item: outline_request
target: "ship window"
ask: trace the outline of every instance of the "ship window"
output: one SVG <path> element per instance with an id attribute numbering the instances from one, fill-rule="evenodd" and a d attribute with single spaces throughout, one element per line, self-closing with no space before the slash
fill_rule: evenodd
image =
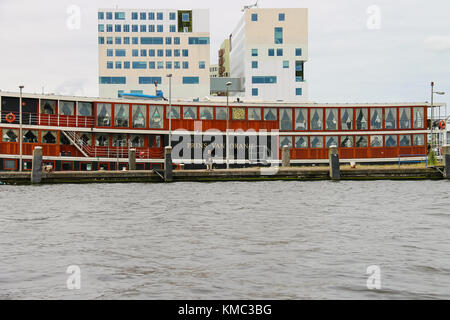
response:
<path id="1" fill-rule="evenodd" d="M 213 108 L 211 107 L 200 107 L 200 119 L 203 120 L 213 120 Z"/>
<path id="2" fill-rule="evenodd" d="M 368 147 L 368 137 L 366 136 L 356 136 L 355 139 L 355 143 L 357 148 L 364 148 Z"/>
<path id="3" fill-rule="evenodd" d="M 326 148 L 330 148 L 332 146 L 336 146 L 336 148 L 339 144 L 338 143 L 338 137 L 336 136 L 327 136 L 326 139 Z"/>
<path id="4" fill-rule="evenodd" d="M 399 121 L 400 129 L 407 129 L 411 128 L 411 109 L 409 108 L 400 108 L 399 111 Z"/>
<path id="5" fill-rule="evenodd" d="M 26 143 L 38 143 L 38 132 L 35 130 L 25 130 L 23 134 L 23 142 Z"/>
<path id="6" fill-rule="evenodd" d="M 409 135 L 400 135 L 400 146 L 411 146 L 411 136 Z"/>
<path id="7" fill-rule="evenodd" d="M 261 120 L 261 108 L 249 108 L 248 111 L 248 120 L 252 120 L 259 121 Z"/>
<path id="8" fill-rule="evenodd" d="M 128 127 L 129 125 L 129 105 L 125 104 L 116 104 L 114 107 L 115 112 L 115 116 L 114 121 L 115 127 Z"/>
<path id="9" fill-rule="evenodd" d="M 41 100 L 41 106 L 40 108 L 41 114 L 49 114 L 51 115 L 56 114 L 56 104 L 57 102 L 53 100 Z"/>
<path id="10" fill-rule="evenodd" d="M 373 147 L 383 147 L 383 137 L 379 135 L 374 135 L 370 137 L 370 146 Z"/>
<path id="11" fill-rule="evenodd" d="M 166 107 L 166 117 L 168 120 L 171 116 L 171 119 L 180 119 L 180 107 L 176 107 L 172 106 L 171 108 L 171 112 L 169 115 L 169 107 Z"/>
<path id="12" fill-rule="evenodd" d="M 318 109 L 314 108 L 310 110 L 311 114 L 310 125 L 311 130 L 323 130 L 323 109 Z"/>
<path id="13" fill-rule="evenodd" d="M 296 108 L 295 111 L 295 130 L 308 130 L 308 120 L 307 122 L 308 117 L 307 113 L 307 109 L 301 108 Z"/>
<path id="14" fill-rule="evenodd" d="M 103 134 L 96 134 L 95 137 L 95 145 L 98 146 L 104 147 L 109 146 L 109 140 L 107 135 Z"/>
<path id="15" fill-rule="evenodd" d="M 313 136 L 310 138 L 311 148 L 323 148 L 323 136 Z"/>
<path id="16" fill-rule="evenodd" d="M 341 129 L 344 130 L 352 130 L 353 128 L 353 109 L 349 108 L 343 108 L 345 109 L 341 109 Z"/>
<path id="17" fill-rule="evenodd" d="M 183 119 L 197 119 L 197 107 L 194 107 L 187 106 L 183 107 Z"/>
<path id="18" fill-rule="evenodd" d="M 92 103 L 86 102 L 79 102 L 78 105 L 77 112 L 78 116 L 92 116 Z"/>
<path id="19" fill-rule="evenodd" d="M 337 113 L 338 115 L 337 109 L 326 109 L 326 130 L 336 130 L 338 129 L 338 125 L 337 120 L 338 118 Z"/>
<path id="20" fill-rule="evenodd" d="M 423 128 L 424 126 L 424 108 L 422 107 L 417 107 L 413 109 L 413 127 L 416 128 Z"/>
<path id="21" fill-rule="evenodd" d="M 396 129 L 397 115 L 396 109 L 394 108 L 387 108 L 385 111 L 385 128 L 388 129 Z"/>
<path id="22" fill-rule="evenodd" d="M 133 128 L 145 128 L 146 126 L 146 106 L 140 105 L 132 105 L 132 122 Z"/>
<path id="23" fill-rule="evenodd" d="M 243 108 L 232 108 L 232 119 L 235 120 L 245 120 L 245 109 Z"/>
<path id="24" fill-rule="evenodd" d="M 340 146 L 344 148 L 352 148 L 353 146 L 353 136 L 341 136 L 341 141 Z"/>
<path id="25" fill-rule="evenodd" d="M 295 137 L 295 148 L 308 148 L 308 137 L 306 136 L 299 136 Z"/>
<path id="26" fill-rule="evenodd" d="M 13 129 L 5 130 L 4 128 L 3 132 L 2 141 L 5 142 L 18 142 L 19 136 L 19 130 Z"/>
<path id="27" fill-rule="evenodd" d="M 79 139 L 78 143 L 82 145 L 92 146 L 92 134 L 90 133 L 83 133 Z"/>
<path id="28" fill-rule="evenodd" d="M 397 136 L 395 135 L 389 135 L 385 137 L 385 146 L 388 147 L 396 147 L 397 145 Z"/>
<path id="29" fill-rule="evenodd" d="M 424 146 L 425 139 L 423 134 L 415 134 L 417 135 L 413 135 L 413 140 L 414 146 Z"/>
<path id="30" fill-rule="evenodd" d="M 76 103 L 69 101 L 60 101 L 60 103 L 59 114 L 62 115 L 70 116 L 74 115 L 74 104 Z"/>
<path id="31" fill-rule="evenodd" d="M 127 145 L 127 135 L 123 134 L 114 134 L 112 137 L 112 143 L 113 147 L 126 147 Z"/>
<path id="32" fill-rule="evenodd" d="M 359 130 L 367 130 L 368 128 L 368 109 L 364 108 L 365 109 L 356 109 L 356 129 Z"/>
<path id="33" fill-rule="evenodd" d="M 265 108 L 264 111 L 264 120 L 269 121 L 276 121 L 277 119 L 277 110 L 274 108 Z"/>
<path id="34" fill-rule="evenodd" d="M 16 160 L 12 160 L 6 159 L 4 161 L 4 169 L 11 170 L 16 170 Z"/>
<path id="35" fill-rule="evenodd" d="M 131 145 L 131 147 L 144 147 L 144 137 L 140 135 L 131 135 L 130 139 Z"/>
<path id="36" fill-rule="evenodd" d="M 158 134 L 158 136 L 155 136 L 155 146 L 153 147 L 160 148 L 161 146 L 161 138 Z"/>
<path id="37" fill-rule="evenodd" d="M 56 136 L 57 136 L 55 131 L 42 131 L 41 133 L 42 139 L 42 143 L 49 144 L 55 144 L 56 142 Z"/>
<path id="38" fill-rule="evenodd" d="M 285 146 L 289 146 L 287 147 L 292 148 L 292 137 L 290 136 L 281 136 L 280 139 L 280 146 L 281 148 Z"/>
<path id="39" fill-rule="evenodd" d="M 149 120 L 150 128 L 162 128 L 163 126 L 163 107 L 161 106 L 150 106 L 149 113 Z"/>
<path id="40" fill-rule="evenodd" d="M 105 126 L 103 127 L 111 126 L 111 122 L 112 106 L 111 104 L 106 104 L 100 103 L 98 104 L 97 105 L 97 124 L 100 126 Z"/>
<path id="41" fill-rule="evenodd" d="M 280 129 L 283 130 L 292 130 L 292 109 L 288 108 L 290 109 L 280 109 Z"/>
<path id="42" fill-rule="evenodd" d="M 382 129 L 382 109 L 380 108 L 371 108 L 370 111 L 370 127 L 372 130 L 375 129 Z"/>
<path id="43" fill-rule="evenodd" d="M 216 120 L 227 120 L 227 108 L 225 107 L 220 107 L 216 108 Z"/>

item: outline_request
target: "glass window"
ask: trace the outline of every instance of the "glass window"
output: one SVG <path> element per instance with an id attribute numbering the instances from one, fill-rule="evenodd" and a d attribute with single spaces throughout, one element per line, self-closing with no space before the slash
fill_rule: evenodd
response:
<path id="1" fill-rule="evenodd" d="M 285 60 L 284 62 L 283 60 L 283 68 L 289 68 L 289 61 Z"/>
<path id="2" fill-rule="evenodd" d="M 252 49 L 251 52 L 252 56 L 258 56 L 258 49 Z"/>
<path id="3" fill-rule="evenodd" d="M 268 49 L 268 56 L 274 56 L 275 52 L 275 50 L 273 49 Z"/>
<path id="4" fill-rule="evenodd" d="M 171 45 L 172 43 L 172 38 L 170 37 L 166 37 L 165 40 L 166 45 Z"/>
<path id="5" fill-rule="evenodd" d="M 115 147 L 126 147 L 127 145 L 127 135 L 125 134 L 116 134 L 112 135 L 112 146 Z"/>
<path id="6" fill-rule="evenodd" d="M 179 45 L 180 43 L 180 37 L 174 37 L 174 43 L 175 45 Z"/>
<path id="7" fill-rule="evenodd" d="M 155 26 L 153 25 L 149 25 L 148 28 L 148 32 L 155 32 Z"/>
<path id="8" fill-rule="evenodd" d="M 146 20 L 147 18 L 147 13 L 145 12 L 141 12 L 140 15 L 140 20 Z"/>
<path id="9" fill-rule="evenodd" d="M 139 28 L 138 30 L 138 25 L 132 25 L 132 32 L 138 32 Z"/>
<path id="10" fill-rule="evenodd" d="M 280 136 L 280 148 L 284 147 L 285 146 L 289 146 L 287 147 L 292 148 L 292 137 L 290 136 Z"/>
<path id="11" fill-rule="evenodd" d="M 132 52 L 132 56 L 135 57 L 139 56 L 139 50 L 137 49 L 133 49 Z"/>
<path id="12" fill-rule="evenodd" d="M 345 109 L 341 109 L 341 129 L 344 130 L 352 130 L 353 128 L 353 109 L 349 108 L 343 108 Z"/>
<path id="13" fill-rule="evenodd" d="M 157 25 L 157 32 L 163 32 L 163 25 Z"/>
<path id="14" fill-rule="evenodd" d="M 106 26 L 107 32 L 113 32 L 113 25 L 109 24 L 107 25 Z"/>
<path id="15" fill-rule="evenodd" d="M 370 127 L 372 130 L 381 129 L 382 129 L 382 109 L 380 108 L 371 108 L 370 111 Z"/>
<path id="16" fill-rule="evenodd" d="M 106 134 L 102 134 L 96 133 L 95 136 L 95 146 L 100 146 L 102 147 L 109 146 L 109 139 L 107 135 Z"/>
<path id="17" fill-rule="evenodd" d="M 235 107 L 233 108 L 232 109 L 232 120 L 245 120 L 245 109 L 243 108 L 239 108 Z"/>
<path id="18" fill-rule="evenodd" d="M 280 13 L 279 16 L 278 20 L 281 21 L 285 21 L 285 14 L 284 13 Z"/>
<path id="19" fill-rule="evenodd" d="M 104 20 L 104 12 L 98 12 L 98 19 L 100 20 Z"/>
<path id="20" fill-rule="evenodd" d="M 126 32 L 130 32 L 130 25 L 124 25 L 123 27 L 123 31 Z"/>
<path id="21" fill-rule="evenodd" d="M 295 137 L 295 148 L 308 148 L 308 137 L 306 136 L 299 136 Z"/>
<path id="22" fill-rule="evenodd" d="M 139 37 L 132 37 L 132 44 L 138 44 L 139 43 L 138 38 Z"/>
<path id="23" fill-rule="evenodd" d="M 47 144 L 55 144 L 57 139 L 57 133 L 54 131 L 42 131 L 41 134 L 41 142 Z"/>
<path id="24" fill-rule="evenodd" d="M 180 62 L 179 61 L 175 61 L 174 64 L 174 68 L 176 69 L 180 69 Z"/>
<path id="25" fill-rule="evenodd" d="M 92 144 L 92 134 L 90 133 L 82 133 L 79 140 L 79 143 L 84 145 L 91 146 Z"/>
<path id="26" fill-rule="evenodd" d="M 98 27 L 98 32 L 104 32 L 104 25 L 103 24 L 99 24 Z"/>
<path id="27" fill-rule="evenodd" d="M 258 21 L 258 14 L 254 13 L 252 14 L 251 15 L 251 20 L 254 22 Z"/>
<path id="28" fill-rule="evenodd" d="M 120 61 L 116 61 L 116 66 L 115 64 L 116 69 L 121 69 L 122 67 L 122 62 Z"/>
<path id="29" fill-rule="evenodd" d="M 385 109 L 385 128 L 388 129 L 396 129 L 397 125 L 396 126 L 397 118 L 397 110 L 394 108 L 389 108 Z"/>
<path id="30" fill-rule="evenodd" d="M 104 44 L 105 42 L 104 37 L 99 37 L 98 40 L 98 44 Z"/>
<path id="31" fill-rule="evenodd" d="M 169 15 L 169 20 L 176 20 L 176 16 L 175 12 L 170 12 Z"/>
<path id="32" fill-rule="evenodd" d="M 144 148 L 144 137 L 140 135 L 131 135 L 130 138 L 131 147 L 137 148 L 138 147 L 142 148 L 143 146 Z"/>
<path id="33" fill-rule="evenodd" d="M 155 20 L 155 13 L 153 12 L 149 12 L 148 15 L 148 20 Z"/>
<path id="34" fill-rule="evenodd" d="M 200 119 L 203 120 L 213 120 L 213 108 L 211 107 L 200 107 Z"/>
<path id="35" fill-rule="evenodd" d="M 189 54 L 188 49 L 183 49 L 182 52 L 182 56 L 184 57 L 188 57 Z"/>
<path id="36" fill-rule="evenodd" d="M 302 94 L 302 88 L 296 88 L 295 91 L 296 89 L 296 94 L 297 96 L 301 96 Z"/>
<path id="37" fill-rule="evenodd" d="M 172 69 L 172 62 L 170 61 L 166 61 L 166 69 Z"/>
<path id="38" fill-rule="evenodd" d="M 113 44 L 113 37 L 107 37 L 107 44 Z"/>
<path id="39" fill-rule="evenodd" d="M 130 38 L 128 37 L 124 37 L 123 39 L 123 43 L 126 44 L 130 44 Z"/>
<path id="40" fill-rule="evenodd" d="M 302 54 L 302 49 L 300 48 L 296 48 L 295 51 L 295 55 L 297 56 L 301 56 Z"/>
<path id="41" fill-rule="evenodd" d="M 340 141 L 341 141 L 340 146 L 343 148 L 352 148 L 353 146 L 353 136 L 341 136 Z"/>
<path id="42" fill-rule="evenodd" d="M 216 110 L 216 120 L 227 120 L 227 108 L 225 107 L 217 107 Z"/>
<path id="43" fill-rule="evenodd" d="M 424 108 L 422 107 L 417 107 L 413 108 L 413 128 L 424 128 Z"/>
<path id="44" fill-rule="evenodd" d="M 41 100 L 40 110 L 41 114 L 49 114 L 51 115 L 56 114 L 56 106 L 57 102 L 53 100 Z"/>
<path id="45" fill-rule="evenodd" d="M 112 12 L 107 12 L 106 15 L 106 19 L 108 20 L 112 20 L 113 17 Z"/>
<path id="46" fill-rule="evenodd" d="M 355 139 L 355 143 L 357 148 L 364 148 L 368 147 L 368 136 L 356 136 Z"/>
<path id="47" fill-rule="evenodd" d="M 132 12 L 132 20 L 137 20 L 138 18 L 138 13 L 136 12 Z"/>
<path id="48" fill-rule="evenodd" d="M 158 12 L 157 15 L 157 20 L 163 20 L 163 12 Z"/>
<path id="49" fill-rule="evenodd" d="M 310 136 L 311 148 L 323 148 L 323 136 L 312 136 L 311 138 Z"/>
<path id="50" fill-rule="evenodd" d="M 258 61 L 252 61 L 252 68 L 254 69 L 258 68 Z"/>
<path id="51" fill-rule="evenodd" d="M 163 107 L 161 106 L 150 106 L 149 112 L 149 116 L 150 128 L 162 128 L 163 126 Z"/>
<path id="52" fill-rule="evenodd" d="M 122 26 L 120 25 L 115 25 L 115 32 L 121 32 L 122 28 Z"/>
<path id="53" fill-rule="evenodd" d="M 111 49 L 107 49 L 107 55 L 108 57 L 112 57 L 113 55 L 113 50 Z"/>
<path id="54" fill-rule="evenodd" d="M 129 125 L 129 105 L 127 104 L 115 104 L 114 108 L 115 112 L 114 123 L 116 127 L 128 127 Z"/>
<path id="55" fill-rule="evenodd" d="M 185 84 L 199 84 L 199 77 L 183 77 L 182 79 L 182 83 Z"/>
<path id="56" fill-rule="evenodd" d="M 118 20 L 125 20 L 125 12 L 115 12 L 115 19 Z"/>
<path id="57" fill-rule="evenodd" d="M 248 111 L 248 120 L 260 121 L 261 119 L 261 108 L 249 108 Z"/>
<path id="58" fill-rule="evenodd" d="M 425 142 L 425 136 L 422 134 L 417 134 L 413 135 L 413 142 L 414 146 L 424 146 Z"/>
<path id="59" fill-rule="evenodd" d="M 59 114 L 62 115 L 70 116 L 74 115 L 74 112 L 75 102 L 69 101 L 60 101 Z"/>
<path id="60" fill-rule="evenodd" d="M 205 69 L 206 66 L 205 61 L 199 61 L 199 69 Z"/>
<path id="61" fill-rule="evenodd" d="M 400 135 L 400 146 L 404 147 L 405 146 L 411 146 L 411 136 L 409 135 Z"/>
<path id="62" fill-rule="evenodd" d="M 411 109 L 409 108 L 400 108 L 399 111 L 399 123 L 400 129 L 407 129 L 411 128 Z"/>
<path id="63" fill-rule="evenodd" d="M 279 48 L 277 50 L 277 56 L 283 56 L 283 49 Z"/>
<path id="64" fill-rule="evenodd" d="M 145 25 L 140 25 L 140 32 L 147 32 L 147 26 Z"/>
<path id="65" fill-rule="evenodd" d="M 356 130 L 367 130 L 368 128 L 368 109 L 364 108 L 365 109 L 356 109 Z"/>
<path id="66" fill-rule="evenodd" d="M 189 13 L 182 13 L 182 22 L 189 22 L 189 17 L 190 17 Z"/>
<path id="67" fill-rule="evenodd" d="M 312 108 L 310 112 L 311 112 L 310 126 L 311 130 L 323 130 L 323 109 Z"/>
<path id="68" fill-rule="evenodd" d="M 374 135 L 370 137 L 370 146 L 373 147 L 383 147 L 383 137 L 379 135 Z"/>
<path id="69" fill-rule="evenodd" d="M 295 130 L 308 130 L 308 120 L 307 122 L 308 116 L 308 110 L 305 108 L 296 108 L 295 111 Z"/>
<path id="70" fill-rule="evenodd" d="M 180 50 L 178 49 L 174 49 L 174 55 L 175 57 L 179 57 L 180 55 Z"/>
<path id="71" fill-rule="evenodd" d="M 336 109 L 325 109 L 326 117 L 326 130 L 337 130 L 338 128 L 338 121 L 337 123 L 338 115 L 338 110 Z"/>
<path id="72" fill-rule="evenodd" d="M 2 141 L 5 142 L 18 142 L 19 138 L 19 130 L 15 129 L 3 129 Z"/>
<path id="73" fill-rule="evenodd" d="M 385 146 L 388 147 L 396 147 L 397 145 L 397 136 L 395 135 L 389 135 L 385 136 Z"/>
<path id="74" fill-rule="evenodd" d="M 92 103 L 86 102 L 79 102 L 78 104 L 77 111 L 77 115 L 80 116 L 92 116 Z"/>
<path id="75" fill-rule="evenodd" d="M 119 46 L 122 42 L 122 38 L 120 37 L 116 37 L 115 40 L 115 44 L 119 44 Z"/>
<path id="76" fill-rule="evenodd" d="M 339 144 L 338 141 L 339 141 L 337 136 L 327 136 L 326 139 L 326 148 L 330 148 L 332 146 L 336 146 L 336 148 Z"/>
<path id="77" fill-rule="evenodd" d="M 274 30 L 274 43 L 277 44 L 282 44 L 283 42 L 283 28 L 279 27 L 275 27 Z"/>
<path id="78" fill-rule="evenodd" d="M 258 88 L 252 88 L 252 96 L 258 96 L 259 92 L 258 94 Z"/>
<path id="79" fill-rule="evenodd" d="M 98 105 L 97 103 L 97 125 L 100 126 L 111 126 L 111 125 L 112 105 L 110 104 L 99 103 Z"/>
<path id="80" fill-rule="evenodd" d="M 292 130 L 292 109 L 282 108 L 284 109 L 280 109 L 280 130 Z"/>
<path id="81" fill-rule="evenodd" d="M 149 69 L 155 69 L 155 62 L 154 61 L 150 61 L 149 64 Z"/>
<path id="82" fill-rule="evenodd" d="M 172 106 L 171 111 L 171 119 L 180 119 L 180 107 L 176 106 Z M 166 107 L 166 118 L 169 119 L 169 107 Z"/>
<path id="83" fill-rule="evenodd" d="M 145 128 L 146 126 L 146 106 L 140 105 L 132 105 L 132 124 L 133 128 Z"/>
<path id="84" fill-rule="evenodd" d="M 189 64 L 188 61 L 183 61 L 182 64 L 183 69 L 188 69 L 189 68 Z"/>
<path id="85" fill-rule="evenodd" d="M 277 109 L 275 108 L 264 108 L 264 120 L 269 121 L 276 121 L 277 119 Z"/>
<path id="86" fill-rule="evenodd" d="M 183 108 L 183 119 L 197 119 L 197 107 L 186 106 L 184 107 Z"/>

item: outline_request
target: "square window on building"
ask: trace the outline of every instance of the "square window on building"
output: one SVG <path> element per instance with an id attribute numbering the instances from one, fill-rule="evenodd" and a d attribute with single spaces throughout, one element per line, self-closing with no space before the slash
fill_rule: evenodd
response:
<path id="1" fill-rule="evenodd" d="M 147 32 L 147 26 L 145 25 L 140 25 L 140 32 Z"/>
<path id="2" fill-rule="evenodd" d="M 174 68 L 176 69 L 180 69 L 180 62 L 179 61 L 175 61 L 174 64 Z"/>
<path id="3" fill-rule="evenodd" d="M 174 49 L 174 55 L 175 57 L 179 57 L 180 55 L 180 50 L 178 49 Z"/>
<path id="4" fill-rule="evenodd" d="M 258 67 L 258 61 L 252 61 L 252 67 L 253 69 L 257 69 Z"/>
<path id="5" fill-rule="evenodd" d="M 277 44 L 283 44 L 283 28 L 279 27 L 275 27 L 277 28 L 274 28 L 274 43 Z"/>
<path id="6" fill-rule="evenodd" d="M 155 49 L 149 49 L 149 55 L 150 57 L 154 57 L 155 55 Z"/>
<path id="7" fill-rule="evenodd" d="M 176 26 L 174 25 L 170 25 L 170 30 L 169 30 L 171 33 L 176 32 Z"/>
<path id="8" fill-rule="evenodd" d="M 167 61 L 166 64 L 166 69 L 172 69 L 172 62 L 171 61 Z"/>
<path id="9" fill-rule="evenodd" d="M 115 20 L 125 20 L 125 12 L 115 12 Z"/>
<path id="10" fill-rule="evenodd" d="M 132 44 L 139 44 L 139 42 L 138 37 L 133 37 L 132 40 Z"/>
<path id="11" fill-rule="evenodd" d="M 149 61 L 149 69 L 155 69 L 155 62 L 151 61 L 150 63 Z"/>
<path id="12" fill-rule="evenodd" d="M 277 56 L 283 56 L 283 49 L 279 48 L 277 50 Z"/>
<path id="13" fill-rule="evenodd" d="M 164 55 L 164 50 L 162 49 L 158 49 L 157 52 L 157 56 L 159 57 L 163 57 Z"/>
<path id="14" fill-rule="evenodd" d="M 172 55 L 172 50 L 170 49 L 166 49 L 166 57 L 171 57 Z"/>
<path id="15" fill-rule="evenodd" d="M 155 32 L 155 26 L 153 25 L 148 25 L 148 32 Z"/>
<path id="16" fill-rule="evenodd" d="M 302 54 L 302 49 L 300 48 L 296 48 L 295 52 L 296 56 L 301 56 Z"/>
<path id="17" fill-rule="evenodd" d="M 176 20 L 176 16 L 175 12 L 170 12 L 169 15 L 169 19 L 172 20 Z"/>
<path id="18" fill-rule="evenodd" d="M 132 12 L 132 20 L 138 20 L 138 13 L 136 12 Z"/>
<path id="19" fill-rule="evenodd" d="M 182 56 L 184 57 L 188 57 L 189 55 L 188 49 L 183 49 L 182 52 Z"/>
<path id="20" fill-rule="evenodd" d="M 189 22 L 190 18 L 190 17 L 189 13 L 182 13 L 182 22 Z"/>
<path id="21" fill-rule="evenodd" d="M 130 44 L 130 38 L 128 37 L 124 37 L 123 39 L 123 43 L 126 44 Z"/>
<path id="22" fill-rule="evenodd" d="M 113 44 L 113 38 L 111 37 L 107 37 L 107 44 Z"/>
<path id="23" fill-rule="evenodd" d="M 132 32 L 138 32 L 138 25 L 132 25 Z"/>
<path id="24" fill-rule="evenodd" d="M 289 61 L 283 61 L 283 68 L 289 68 Z"/>
<path id="25" fill-rule="evenodd" d="M 163 20 L 163 13 L 162 12 L 158 12 L 157 15 L 157 20 Z"/>
<path id="26" fill-rule="evenodd" d="M 106 19 L 108 20 L 112 20 L 113 19 L 113 15 L 112 12 L 107 12 L 106 15 Z"/>
<path id="27" fill-rule="evenodd" d="M 103 24 L 99 24 L 98 27 L 98 32 L 104 32 L 104 25 Z"/>
<path id="28" fill-rule="evenodd" d="M 166 45 L 171 45 L 172 43 L 172 38 L 170 37 L 166 37 L 165 41 Z"/>
<path id="29" fill-rule="evenodd" d="M 189 67 L 189 63 L 186 61 L 185 60 L 182 64 L 183 69 L 188 69 Z"/>
<path id="30" fill-rule="evenodd" d="M 107 69 L 113 69 L 114 65 L 112 61 L 108 61 L 107 64 Z"/>
<path id="31" fill-rule="evenodd" d="M 163 32 L 163 25 L 157 25 L 157 32 Z"/>
<path id="32" fill-rule="evenodd" d="M 296 88 L 296 94 L 297 96 L 301 96 L 302 94 L 302 88 Z"/>
<path id="33" fill-rule="evenodd" d="M 206 68 L 206 64 L 205 61 L 199 61 L 199 69 L 205 69 Z"/>
<path id="34" fill-rule="evenodd" d="M 101 45 L 105 43 L 105 41 L 104 37 L 99 37 L 98 40 L 98 44 L 102 44 Z"/>
<path id="35" fill-rule="evenodd" d="M 115 32 L 121 32 L 122 28 L 122 26 L 120 25 L 115 25 Z"/>
<path id="36" fill-rule="evenodd" d="M 132 51 L 132 55 L 133 57 L 137 57 L 139 54 L 139 53 L 138 49 L 133 49 Z"/>
<path id="37" fill-rule="evenodd" d="M 164 66 L 163 62 L 159 61 L 158 63 L 157 61 L 157 68 L 159 69 L 163 69 L 164 67 Z"/>
<path id="38" fill-rule="evenodd" d="M 146 57 L 147 55 L 147 50 L 145 49 L 141 49 L 141 57 Z"/>
<path id="39" fill-rule="evenodd" d="M 124 25 L 123 28 L 123 32 L 130 32 L 130 25 Z"/>
<path id="40" fill-rule="evenodd" d="M 174 37 L 174 44 L 176 45 L 180 45 L 180 37 Z"/>
<path id="41" fill-rule="evenodd" d="M 121 45 L 122 43 L 122 38 L 120 37 L 116 37 L 115 40 L 115 44 L 117 45 Z"/>
<path id="42" fill-rule="evenodd" d="M 116 69 L 122 69 L 122 62 L 118 61 L 116 61 Z"/>
<path id="43" fill-rule="evenodd" d="M 108 57 L 112 57 L 113 55 L 113 50 L 111 49 L 107 49 L 107 55 Z"/>
<path id="44" fill-rule="evenodd" d="M 258 96 L 258 88 L 252 88 L 252 96 Z"/>
<path id="45" fill-rule="evenodd" d="M 140 20 L 146 20 L 147 16 L 146 12 L 141 12 L 140 15 Z"/>
<path id="46" fill-rule="evenodd" d="M 100 20 L 104 20 L 104 12 L 98 12 L 98 19 Z"/>
<path id="47" fill-rule="evenodd" d="M 155 20 L 155 13 L 153 12 L 149 12 L 148 15 L 148 20 Z"/>
<path id="48" fill-rule="evenodd" d="M 252 56 L 258 56 L 258 49 L 252 49 L 251 52 Z"/>
<path id="49" fill-rule="evenodd" d="M 254 22 L 258 21 L 258 14 L 254 13 L 252 14 L 251 15 L 251 20 Z"/>
<path id="50" fill-rule="evenodd" d="M 268 56 L 274 56 L 275 54 L 275 50 L 273 49 L 268 49 Z"/>
<path id="51" fill-rule="evenodd" d="M 284 13 L 280 13 L 279 16 L 278 20 L 281 21 L 285 21 L 285 14 Z"/>
<path id="52" fill-rule="evenodd" d="M 130 62 L 129 61 L 125 61 L 124 64 L 124 69 L 130 69 Z"/>
<path id="53" fill-rule="evenodd" d="M 113 26 L 109 24 L 108 23 L 106 30 L 107 28 L 107 32 L 113 32 Z"/>

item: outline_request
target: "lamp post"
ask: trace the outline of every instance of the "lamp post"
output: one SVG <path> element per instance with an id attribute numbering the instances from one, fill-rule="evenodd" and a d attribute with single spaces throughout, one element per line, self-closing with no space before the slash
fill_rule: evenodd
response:
<path id="1" fill-rule="evenodd" d="M 171 97 L 171 84 L 172 74 L 168 74 L 167 76 L 169 79 L 169 145 L 171 148 L 171 138 L 172 132 L 171 127 L 172 114 Z"/>
<path id="2" fill-rule="evenodd" d="M 226 168 L 229 169 L 229 88 L 232 84 L 232 82 L 227 82 L 226 85 L 226 94 L 227 112 L 226 131 Z"/>
<path id="3" fill-rule="evenodd" d="M 23 164 L 22 157 L 23 157 L 22 152 L 23 154 L 22 145 L 23 140 L 22 131 L 22 91 L 24 87 L 24 85 L 19 85 L 20 92 L 19 111 L 19 141 L 20 147 L 19 145 L 20 150 L 19 163 L 19 170 L 21 173 L 23 168 Z"/>
<path id="4" fill-rule="evenodd" d="M 433 125 L 434 115 L 434 103 L 433 105 L 434 94 L 443 95 L 446 93 L 444 92 L 438 91 L 434 91 L 434 82 L 431 82 L 431 119 L 430 123 L 431 123 L 430 129 L 431 137 L 431 149 L 433 148 L 434 144 L 434 139 L 433 135 L 434 135 L 433 131 L 434 131 Z"/>

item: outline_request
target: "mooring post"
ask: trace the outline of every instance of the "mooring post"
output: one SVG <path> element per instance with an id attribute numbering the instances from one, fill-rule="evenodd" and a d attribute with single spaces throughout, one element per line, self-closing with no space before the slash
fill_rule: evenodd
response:
<path id="1" fill-rule="evenodd" d="M 330 178 L 333 180 L 340 180 L 340 170 L 339 155 L 337 146 L 330 146 L 329 150 L 329 154 Z"/>
<path id="2" fill-rule="evenodd" d="M 444 165 L 444 177 L 448 179 L 450 179 L 450 145 L 446 145 L 442 147 L 442 154 Z"/>
<path id="3" fill-rule="evenodd" d="M 129 149 L 129 170 L 136 170 L 136 149 Z"/>
<path id="4" fill-rule="evenodd" d="M 282 149 L 282 166 L 285 167 L 290 167 L 290 150 L 288 146 L 283 146 Z"/>
<path id="5" fill-rule="evenodd" d="M 32 166 L 31 183 L 33 184 L 37 184 L 41 183 L 42 177 L 42 170 L 43 172 L 42 163 L 42 158 L 43 156 L 42 151 L 42 147 L 38 146 L 34 148 L 33 153 Z"/>
<path id="6" fill-rule="evenodd" d="M 171 154 L 172 150 L 172 148 L 171 146 L 167 146 L 166 148 L 165 146 L 164 157 L 164 178 L 166 182 L 171 182 L 173 178 L 173 167 Z"/>

